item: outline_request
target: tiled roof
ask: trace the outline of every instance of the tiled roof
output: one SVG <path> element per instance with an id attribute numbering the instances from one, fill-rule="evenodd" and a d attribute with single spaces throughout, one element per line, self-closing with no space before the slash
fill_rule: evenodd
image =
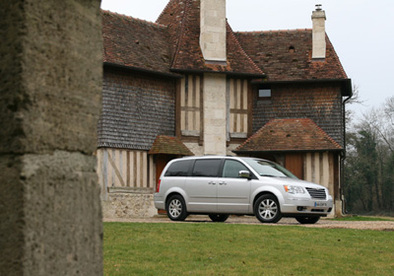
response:
<path id="1" fill-rule="evenodd" d="M 200 0 L 171 0 L 163 11 L 156 23 L 149 22 L 107 11 L 102 12 L 103 18 L 104 62 L 132 68 L 167 74 L 176 71 L 222 72 L 232 74 L 259 76 L 263 75 L 262 71 L 253 62 L 243 50 L 230 27 L 227 23 L 227 65 L 205 63 L 199 44 L 200 26 Z"/>
<path id="2" fill-rule="evenodd" d="M 104 48 L 104 62 L 138 69 L 161 73 L 170 73 L 170 67 L 171 53 L 169 35 L 166 26 L 161 25 L 107 11 L 102 11 L 103 40 Z"/>
<path id="3" fill-rule="evenodd" d="M 238 40 L 245 51 L 254 62 L 267 76 L 269 81 L 291 81 L 312 80 L 316 79 L 323 80 L 346 79 L 348 78 L 334 49 L 327 35 L 326 38 L 326 46 L 327 44 L 326 57 L 324 60 L 312 60 L 312 29 L 299 29 L 297 30 L 276 31 L 254 32 L 239 32 L 235 33 Z"/>
<path id="4" fill-rule="evenodd" d="M 162 25 L 168 26 L 171 39 L 173 43 L 172 48 L 173 57 L 172 62 L 171 69 L 175 70 L 184 71 L 222 72 L 228 73 L 263 76 L 263 72 L 256 66 L 243 50 L 240 46 L 230 26 L 227 23 L 227 65 L 213 64 L 205 63 L 199 44 L 200 28 L 200 0 L 171 0 L 163 11 L 156 22 Z"/>
<path id="5" fill-rule="evenodd" d="M 152 146 L 152 147 L 148 153 L 151 154 L 168 154 L 186 156 L 190 156 L 194 155 L 178 138 L 169 136 L 168 136 L 161 135 L 157 136 Z"/>
<path id="6" fill-rule="evenodd" d="M 232 74 L 259 76 L 267 75 L 269 81 L 335 80 L 344 80 L 348 78 L 328 37 L 326 36 L 327 47 L 326 58 L 322 60 L 312 60 L 312 29 L 305 29 L 278 31 L 246 32 L 234 33 L 227 22 L 227 65 L 205 63 L 199 44 L 200 26 L 200 0 L 170 0 L 155 24 L 153 23 L 106 11 L 103 12 L 104 62 L 160 73 L 170 73 L 174 71 L 221 72 Z"/>
<path id="7" fill-rule="evenodd" d="M 242 144 L 233 152 L 265 152 L 288 151 L 303 151 L 342 150 L 342 147 L 336 142 L 325 132 L 314 123 L 311 119 L 302 118 L 300 119 L 274 119 L 270 121 Z"/>

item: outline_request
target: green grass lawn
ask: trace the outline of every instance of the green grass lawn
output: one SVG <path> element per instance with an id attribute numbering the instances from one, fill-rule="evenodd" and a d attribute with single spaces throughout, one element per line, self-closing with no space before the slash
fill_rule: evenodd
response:
<path id="1" fill-rule="evenodd" d="M 254 225 L 243 225 L 215 223 L 104 223 L 104 275 L 394 275 L 394 232 L 342 229 L 321 229 L 290 226 Z"/>

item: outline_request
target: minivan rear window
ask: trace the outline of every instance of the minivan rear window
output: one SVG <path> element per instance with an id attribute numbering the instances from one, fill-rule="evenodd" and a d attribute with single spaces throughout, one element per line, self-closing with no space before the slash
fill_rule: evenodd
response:
<path id="1" fill-rule="evenodd" d="M 221 163 L 221 159 L 204 159 L 202 160 L 196 160 L 193 170 L 192 175 L 198 177 L 218 177 L 219 168 Z"/>
<path id="2" fill-rule="evenodd" d="M 165 176 L 187 176 L 191 165 L 193 161 L 194 160 L 183 160 L 181 161 L 175 162 L 170 165 L 165 174 Z"/>

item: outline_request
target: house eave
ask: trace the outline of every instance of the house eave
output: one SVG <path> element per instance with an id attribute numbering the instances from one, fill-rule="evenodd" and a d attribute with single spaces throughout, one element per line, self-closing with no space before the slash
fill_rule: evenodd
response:
<path id="1" fill-rule="evenodd" d="M 341 88 L 341 94 L 343 97 L 348 96 L 352 96 L 352 88 L 351 79 L 320 79 L 298 80 L 293 80 L 273 81 L 257 79 L 250 82 L 253 84 L 290 84 L 288 83 L 297 84 L 308 84 L 319 83 L 317 84 L 326 83 L 336 83 L 340 84 Z"/>
<path id="2" fill-rule="evenodd" d="M 177 79 L 182 78 L 182 76 L 176 73 L 169 72 L 167 73 L 154 70 L 150 70 L 138 67 L 129 66 L 113 63 L 107 62 L 103 62 L 103 68 L 108 67 L 110 67 L 124 70 L 138 72 L 143 73 L 152 74 L 160 76 L 173 78 Z"/>

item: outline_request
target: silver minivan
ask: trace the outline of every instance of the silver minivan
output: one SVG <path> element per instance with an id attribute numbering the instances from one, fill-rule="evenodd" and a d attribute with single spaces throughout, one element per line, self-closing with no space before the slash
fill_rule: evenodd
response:
<path id="1" fill-rule="evenodd" d="M 332 211 L 333 201 L 327 189 L 320 185 L 300 180 L 284 168 L 277 164 L 267 160 L 255 158 L 220 156 L 206 156 L 202 157 L 191 157 L 176 159 L 169 162 L 164 169 L 159 179 L 154 197 L 155 208 L 166 210 L 169 218 L 175 221 L 184 221 L 189 214 L 207 214 L 213 222 L 224 222 L 231 214 L 242 215 L 255 215 L 258 220 L 264 223 L 276 223 L 283 217 L 294 217 L 299 223 L 316 223 L 321 217 L 325 217 Z"/>

